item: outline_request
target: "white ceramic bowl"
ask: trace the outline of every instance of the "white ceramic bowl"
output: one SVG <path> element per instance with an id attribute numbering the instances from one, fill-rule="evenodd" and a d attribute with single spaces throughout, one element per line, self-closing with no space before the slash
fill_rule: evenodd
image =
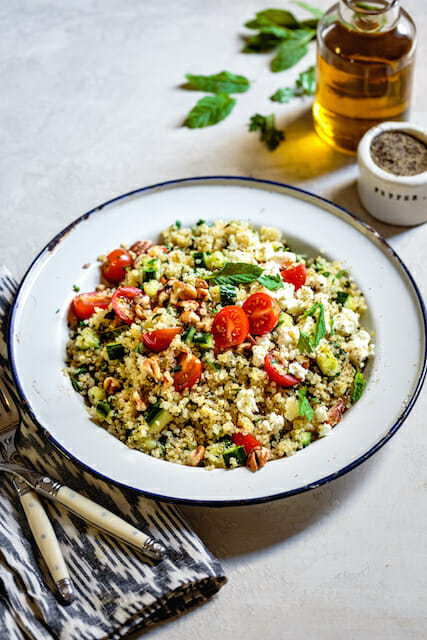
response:
<path id="1" fill-rule="evenodd" d="M 358 158 L 359 172 L 358 189 L 360 198 L 365 208 L 376 218 L 384 222 L 396 225 L 413 226 L 427 221 L 427 171 L 413 176 L 397 176 L 382 169 L 373 161 L 370 150 L 373 139 L 381 133 L 388 131 L 401 131 L 417 138 L 427 144 L 427 130 L 419 126 L 402 122 L 385 122 L 369 130 L 363 137 L 358 146 Z"/>
<path id="2" fill-rule="evenodd" d="M 212 177 L 179 180 L 142 189 L 111 201 L 78 219 L 51 241 L 36 259 L 22 282 L 12 310 L 10 325 L 10 361 L 17 385 L 24 401 L 46 438 L 50 438 L 63 452 L 106 479 L 159 499 L 218 505 L 258 502 L 290 495 L 316 487 L 349 471 L 378 450 L 401 426 L 419 394 L 426 371 L 426 314 L 420 294 L 412 278 L 391 247 L 371 228 L 335 205 L 319 197 L 289 186 L 247 178 Z M 209 221 L 217 219 L 245 219 L 255 225 L 271 225 L 281 229 L 290 245 L 299 251 L 315 257 L 321 250 L 326 258 L 342 260 L 366 296 L 369 311 L 363 321 L 368 330 L 375 333 L 376 352 L 366 368 L 367 385 L 362 398 L 349 410 L 327 438 L 321 438 L 289 458 L 271 461 L 256 474 L 242 467 L 232 471 L 217 469 L 212 471 L 166 462 L 129 448 L 90 419 L 81 396 L 73 390 L 69 377 L 63 374 L 66 344 L 68 339 L 67 313 L 77 284 L 81 291 L 92 291 L 99 281 L 97 256 L 121 242 L 130 244 L 137 239 L 157 239 L 159 231 L 179 219 L 185 227 L 202 218 Z"/>

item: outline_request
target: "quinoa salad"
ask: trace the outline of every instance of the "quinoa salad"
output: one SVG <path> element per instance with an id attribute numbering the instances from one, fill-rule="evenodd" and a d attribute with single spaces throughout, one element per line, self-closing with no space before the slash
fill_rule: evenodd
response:
<path id="1" fill-rule="evenodd" d="M 243 221 L 199 221 L 192 227 L 184 229 L 179 221 L 163 231 L 157 245 L 142 239 L 100 257 L 100 282 L 95 291 L 76 293 L 69 314 L 70 338 L 67 345 L 66 371 L 75 390 L 84 397 L 91 418 L 129 447 L 170 462 L 208 469 L 246 467 L 255 472 L 269 461 L 291 455 L 330 433 L 350 407 L 361 398 L 365 385 L 364 366 L 374 352 L 372 336 L 360 322 L 367 309 L 364 296 L 341 263 L 294 253 L 277 228 L 255 228 Z"/>

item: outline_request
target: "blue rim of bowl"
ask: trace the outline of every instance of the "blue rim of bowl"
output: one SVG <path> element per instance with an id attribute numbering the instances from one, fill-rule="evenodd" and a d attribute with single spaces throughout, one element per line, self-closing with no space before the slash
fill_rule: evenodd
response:
<path id="1" fill-rule="evenodd" d="M 403 411 L 384 436 L 372 447 L 361 456 L 338 471 L 322 478 L 315 482 L 290 490 L 261 497 L 225 500 L 205 500 L 186 498 L 175 498 L 144 490 L 116 481 L 93 469 L 70 454 L 47 430 L 37 419 L 32 410 L 31 405 L 20 384 L 16 369 L 12 343 L 12 339 L 20 291 L 36 263 L 47 253 L 53 251 L 63 238 L 78 224 L 84 221 L 90 216 L 119 201 L 144 192 L 190 183 L 224 181 L 250 183 L 257 185 L 277 187 L 305 195 L 312 199 L 323 203 L 339 211 L 352 220 L 352 225 L 369 237 L 373 236 L 382 247 L 396 260 L 407 276 L 417 297 L 423 320 L 424 343 L 427 344 L 427 313 L 420 291 L 411 273 L 396 252 L 376 230 L 357 216 L 344 208 L 323 197 L 298 187 L 275 181 L 244 176 L 219 176 L 189 177 L 166 181 L 140 188 L 114 198 L 80 216 L 61 231 L 42 249 L 29 266 L 18 288 L 9 317 L 8 338 L 8 350 L 10 366 L 17 389 L 29 415 L 38 427 L 55 447 L 64 455 L 90 473 L 107 482 L 143 495 L 151 499 L 172 503 L 217 507 L 240 506 L 263 503 L 285 498 L 317 488 L 348 473 L 360 465 L 377 452 L 400 428 L 412 409 L 420 393 L 426 377 L 427 369 L 427 349 L 425 348 L 421 370 L 413 392 L 407 402 Z"/>

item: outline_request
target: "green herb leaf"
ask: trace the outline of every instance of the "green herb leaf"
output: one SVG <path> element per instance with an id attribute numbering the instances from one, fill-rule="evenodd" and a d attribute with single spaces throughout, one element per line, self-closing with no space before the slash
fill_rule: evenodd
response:
<path id="1" fill-rule="evenodd" d="M 182 225 L 181 221 L 180 220 L 176 220 L 175 225 L 178 228 L 176 229 L 180 229 Z"/>
<path id="2" fill-rule="evenodd" d="M 270 33 L 262 33 L 262 32 L 246 40 L 246 43 L 242 50 L 243 53 L 262 53 L 270 51 L 277 47 L 282 41 L 282 39 Z"/>
<path id="3" fill-rule="evenodd" d="M 315 89 L 315 67 L 311 66 L 305 71 L 299 74 L 294 87 L 290 87 L 278 89 L 270 98 L 270 100 L 282 103 L 288 103 L 293 97 L 297 96 L 301 97 L 314 95 Z"/>
<path id="4" fill-rule="evenodd" d="M 302 8 L 309 12 L 318 19 L 322 17 L 324 12 L 320 9 L 312 6 L 307 3 L 297 0 L 292 0 L 294 4 L 296 4 Z"/>
<path id="5" fill-rule="evenodd" d="M 312 355 L 315 349 L 312 337 L 308 335 L 301 331 L 300 330 L 299 338 L 297 346 L 300 352 L 304 355 Z"/>
<path id="6" fill-rule="evenodd" d="M 228 284 L 237 286 L 240 284 L 245 284 L 253 282 L 258 279 L 262 272 L 262 268 L 256 265 L 245 263 L 226 263 L 222 269 L 215 271 L 204 279 L 211 280 L 218 285 Z"/>
<path id="7" fill-rule="evenodd" d="M 308 48 L 305 41 L 286 40 L 281 43 L 274 58 L 271 63 L 271 70 L 274 72 L 278 72 L 286 70 L 293 66 L 307 54 Z"/>
<path id="8" fill-rule="evenodd" d="M 365 387 L 365 380 L 363 374 L 358 370 L 355 376 L 354 381 L 354 386 L 352 395 L 351 399 L 353 404 L 358 401 L 362 395 Z"/>
<path id="9" fill-rule="evenodd" d="M 313 315 L 320 305 L 319 303 L 315 303 L 311 308 L 306 311 L 301 315 L 301 319 L 304 319 L 309 316 Z"/>
<path id="10" fill-rule="evenodd" d="M 183 125 L 192 128 L 199 128 L 211 126 L 225 119 L 231 112 L 235 104 L 236 100 L 225 94 L 215 94 L 217 95 L 207 96 L 199 100 L 189 113 Z"/>
<path id="11" fill-rule="evenodd" d="M 307 391 L 307 387 L 302 387 L 298 390 L 299 412 L 299 416 L 305 416 L 310 422 L 314 416 L 314 411 L 311 406 L 306 396 Z"/>
<path id="12" fill-rule="evenodd" d="M 279 289 L 284 287 L 283 280 L 279 274 L 275 275 L 270 275 L 264 274 L 266 275 L 262 275 L 258 278 L 258 282 L 271 291 L 275 291 Z"/>
<path id="13" fill-rule="evenodd" d="M 278 102 L 282 104 L 289 103 L 291 99 L 295 96 L 295 92 L 292 88 L 288 87 L 289 88 L 282 88 L 278 89 L 275 93 L 270 96 L 270 100 L 274 102 Z"/>
<path id="14" fill-rule="evenodd" d="M 184 89 L 189 89 L 208 92 L 218 94 L 243 93 L 249 89 L 250 84 L 248 79 L 241 75 L 236 75 L 227 71 L 222 71 L 218 73 L 210 75 L 201 75 L 185 74 L 189 84 L 184 85 Z"/>
<path id="15" fill-rule="evenodd" d="M 275 117 L 273 113 L 267 116 L 264 116 L 258 113 L 251 117 L 249 127 L 249 131 L 253 131 L 260 130 L 260 140 L 265 143 L 270 150 L 275 150 L 285 138 L 284 131 L 276 129 L 275 124 Z"/>
<path id="16" fill-rule="evenodd" d="M 255 19 L 245 23 L 244 26 L 250 29 L 260 29 L 266 26 L 272 25 L 291 28 L 295 28 L 299 26 L 299 22 L 295 16 L 290 11 L 279 9 L 267 9 L 256 13 Z"/>
<path id="17" fill-rule="evenodd" d="M 78 287 L 78 286 L 74 284 L 73 286 L 73 290 L 76 292 L 79 292 L 80 291 L 80 287 Z"/>
<path id="18" fill-rule="evenodd" d="M 325 316 L 323 303 L 319 305 L 320 309 L 319 314 L 317 320 L 315 337 L 314 344 L 316 348 L 322 339 L 326 334 L 327 330 L 326 332 Z"/>

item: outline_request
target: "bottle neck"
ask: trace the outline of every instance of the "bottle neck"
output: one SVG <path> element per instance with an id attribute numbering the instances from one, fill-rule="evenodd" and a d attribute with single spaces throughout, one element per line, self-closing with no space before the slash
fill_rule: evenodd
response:
<path id="1" fill-rule="evenodd" d="M 364 1 L 350 0 L 340 0 L 339 5 L 339 12 L 342 20 L 352 29 L 367 33 L 374 33 L 391 30 L 396 24 L 400 15 L 400 4 L 399 0 L 368 0 Z"/>

